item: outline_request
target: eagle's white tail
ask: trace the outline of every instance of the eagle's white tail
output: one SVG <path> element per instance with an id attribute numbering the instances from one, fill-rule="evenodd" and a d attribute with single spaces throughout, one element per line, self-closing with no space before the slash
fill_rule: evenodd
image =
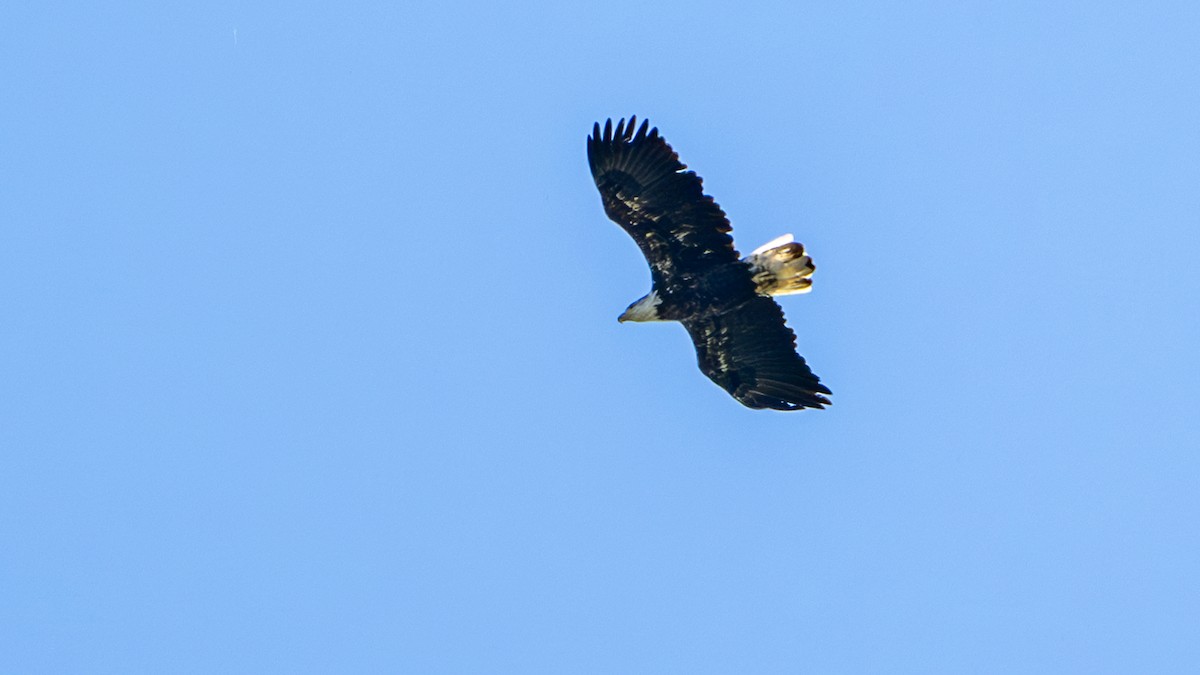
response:
<path id="1" fill-rule="evenodd" d="M 811 290 L 812 282 L 811 277 L 815 270 L 812 259 L 806 254 L 802 244 L 795 242 L 791 234 L 786 234 L 761 246 L 743 259 L 749 265 L 759 293 L 773 296 L 806 293 Z"/>

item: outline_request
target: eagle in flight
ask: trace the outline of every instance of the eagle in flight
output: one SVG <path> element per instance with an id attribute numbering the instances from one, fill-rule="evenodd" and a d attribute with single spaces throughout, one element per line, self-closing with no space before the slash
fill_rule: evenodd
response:
<path id="1" fill-rule="evenodd" d="M 701 371 L 745 406 L 758 409 L 794 410 L 825 407 L 830 393 L 796 350 L 796 339 L 773 296 L 809 292 L 815 267 L 801 244 L 786 234 L 742 258 L 733 245 L 730 222 L 712 197 L 703 193 L 701 178 L 680 162 L 677 152 L 645 120 L 638 128 L 636 115 L 615 124 L 609 118 L 602 131 L 598 122 L 587 140 L 588 161 L 606 213 L 634 239 L 651 267 L 652 290 L 627 308 L 618 321 L 679 321 L 692 337 Z"/>

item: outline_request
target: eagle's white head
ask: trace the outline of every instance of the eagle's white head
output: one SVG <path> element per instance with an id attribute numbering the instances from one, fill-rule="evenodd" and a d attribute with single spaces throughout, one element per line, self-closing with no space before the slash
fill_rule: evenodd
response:
<path id="1" fill-rule="evenodd" d="M 623 314 L 618 317 L 618 321 L 623 323 L 627 321 L 640 322 L 662 321 L 663 320 L 658 314 L 658 307 L 662 301 L 655 290 L 630 305 Z"/>

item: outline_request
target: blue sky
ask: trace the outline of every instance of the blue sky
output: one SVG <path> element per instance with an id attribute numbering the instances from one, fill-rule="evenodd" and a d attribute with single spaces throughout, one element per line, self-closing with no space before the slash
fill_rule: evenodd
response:
<path id="1" fill-rule="evenodd" d="M 0 10 L 0 180 L 0 670 L 8 672 L 845 672 L 1194 672 L 1200 665 L 1200 428 L 1197 423 L 1200 327 L 1200 11 L 1194 3 L 507 3 L 10 3 Z M 805 357 L 834 393 L 831 409 L 788 414 L 746 410 L 704 378 L 680 326 L 617 324 L 616 315 L 648 289 L 649 273 L 632 241 L 604 217 L 585 162 L 584 139 L 594 121 L 634 113 L 651 118 L 730 215 L 743 252 L 787 231 L 808 245 L 818 267 L 813 294 L 782 300 Z"/>

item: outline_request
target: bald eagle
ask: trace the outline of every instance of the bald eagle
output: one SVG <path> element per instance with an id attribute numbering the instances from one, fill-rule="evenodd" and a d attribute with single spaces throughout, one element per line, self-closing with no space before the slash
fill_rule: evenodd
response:
<path id="1" fill-rule="evenodd" d="M 809 292 L 815 267 L 802 246 L 786 234 L 741 258 L 733 245 L 730 222 L 712 197 L 703 193 L 701 178 L 680 162 L 678 155 L 646 120 L 638 127 L 634 116 L 615 124 L 609 118 L 602 131 L 598 122 L 587 140 L 588 161 L 606 214 L 632 236 L 651 267 L 652 290 L 625 310 L 618 321 L 677 321 L 683 324 L 693 341 L 701 371 L 745 406 L 758 409 L 794 410 L 823 407 L 831 402 L 822 394 L 831 394 L 796 351 L 795 334 L 787 327 L 782 310 L 772 296 Z"/>

